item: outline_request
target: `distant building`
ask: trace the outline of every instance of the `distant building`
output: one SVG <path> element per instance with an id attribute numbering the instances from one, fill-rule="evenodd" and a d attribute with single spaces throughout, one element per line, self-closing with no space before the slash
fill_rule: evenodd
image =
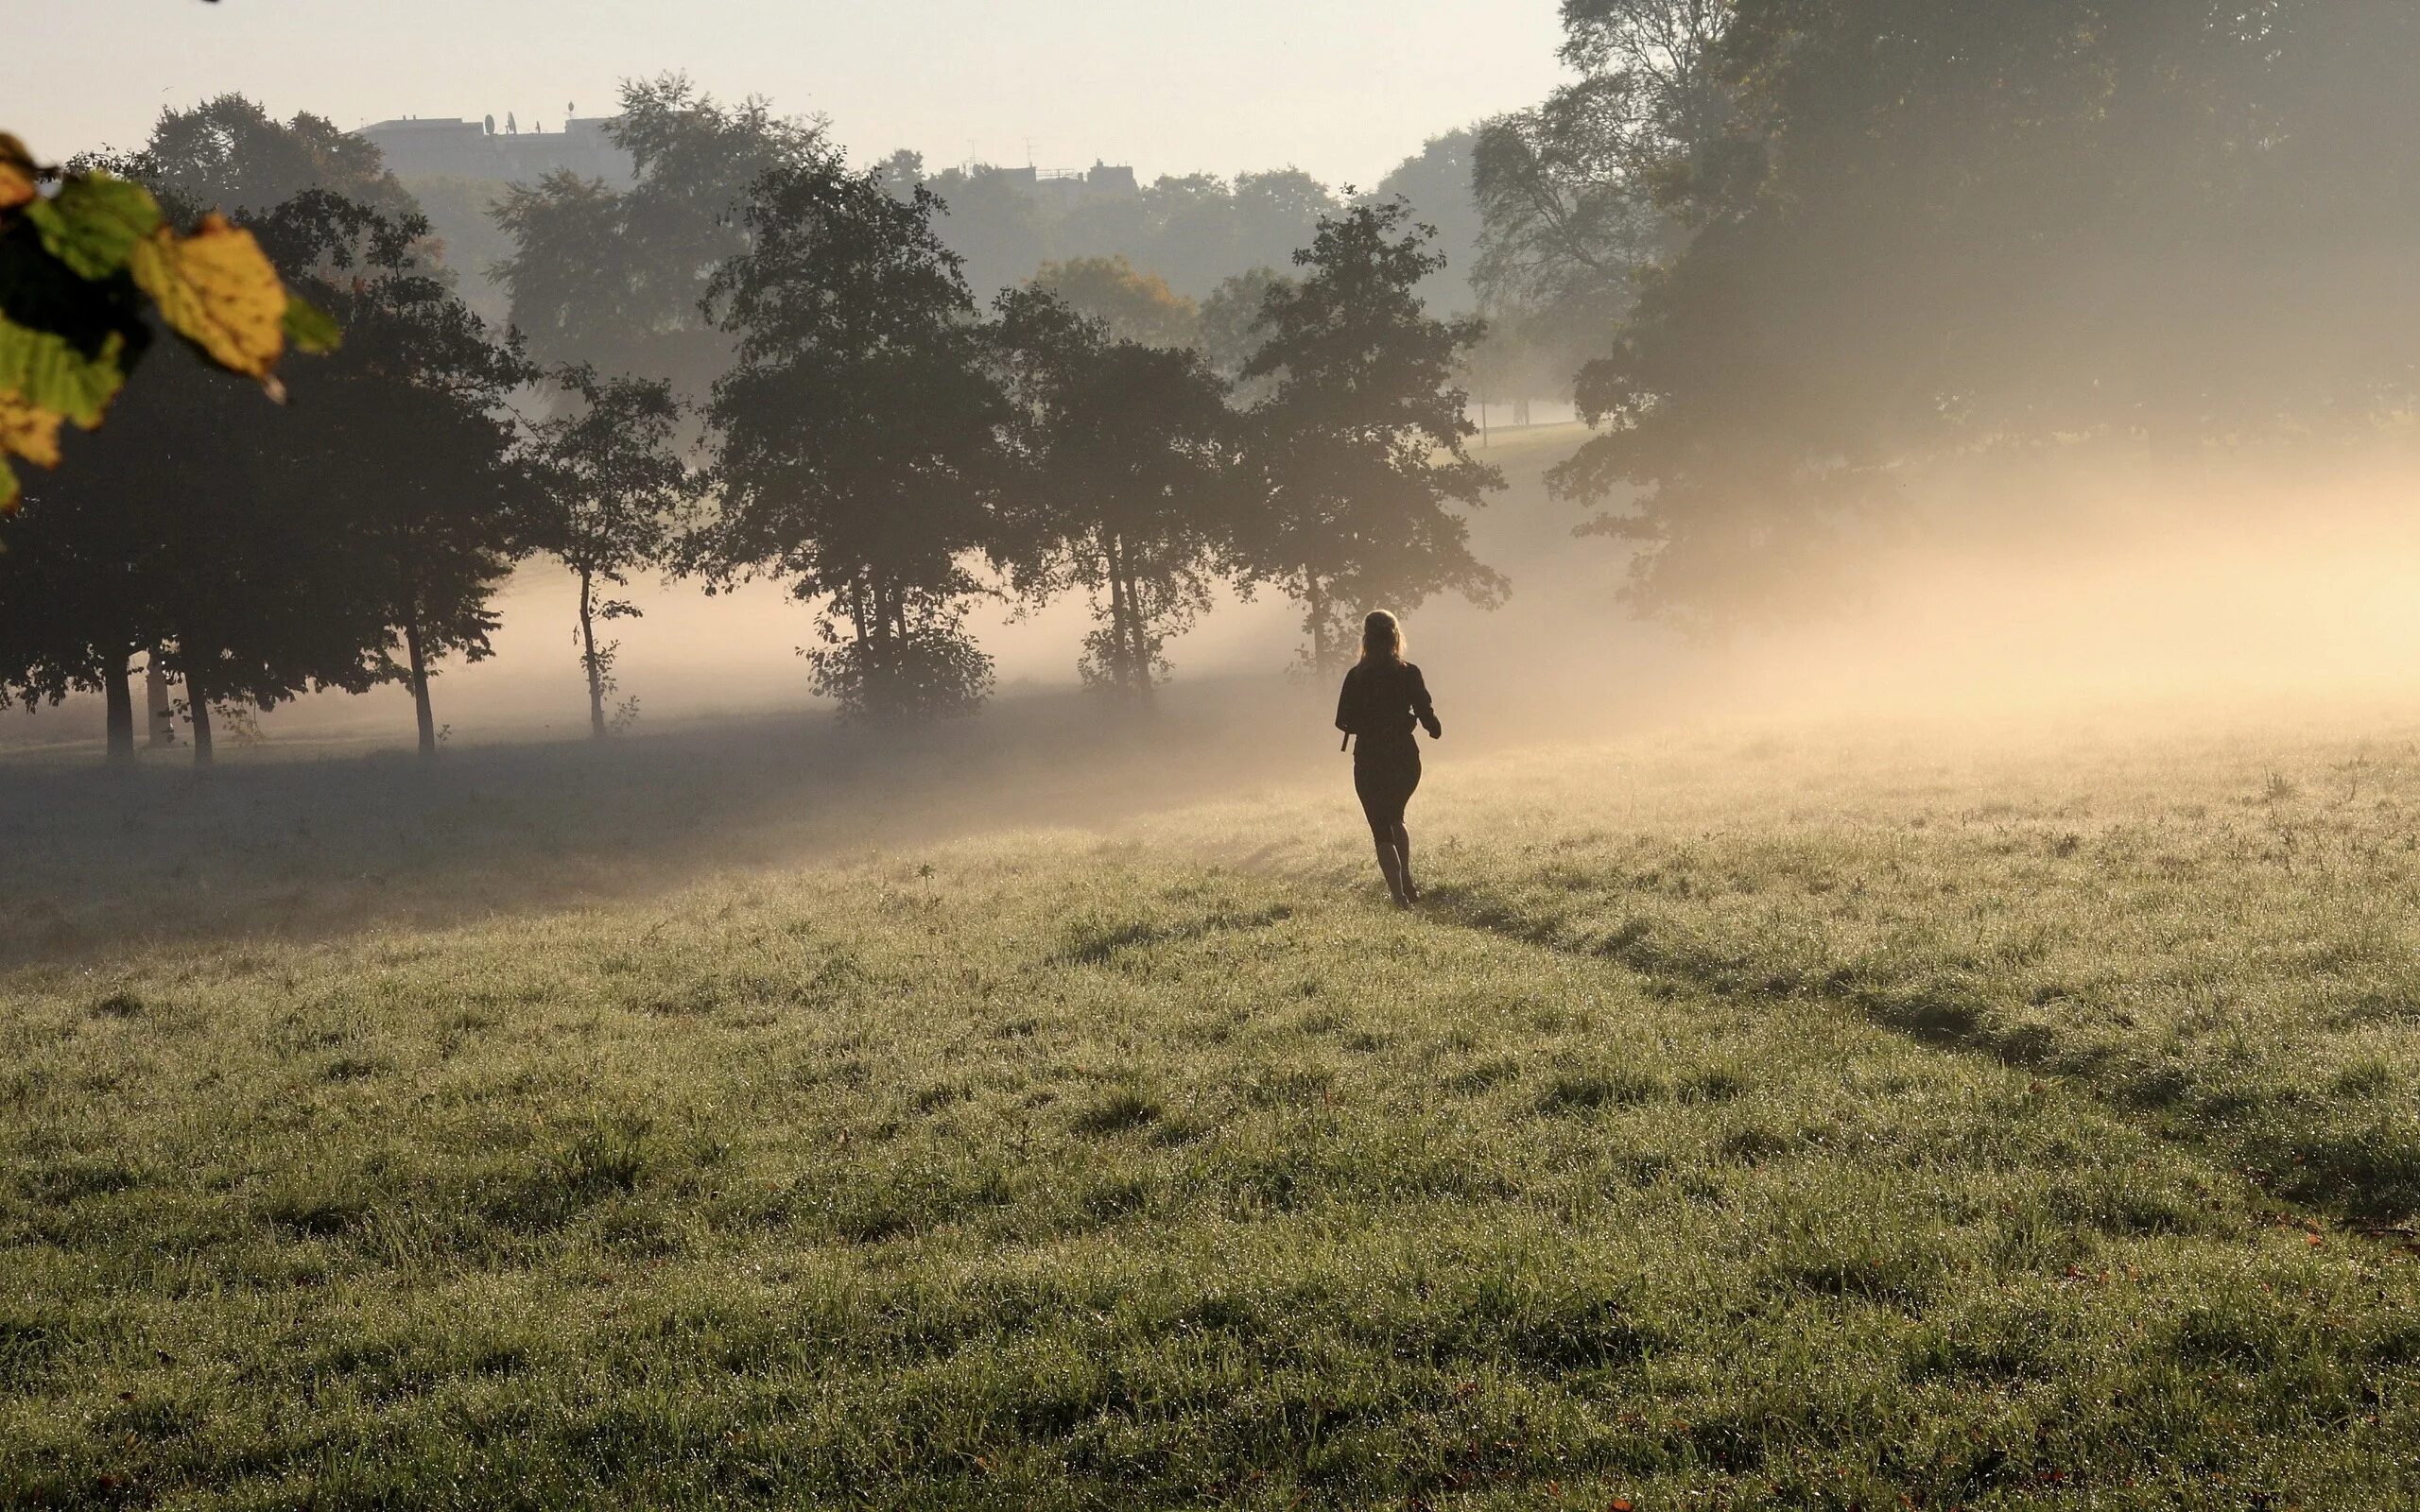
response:
<path id="1" fill-rule="evenodd" d="M 380 147 L 388 169 L 401 179 L 440 175 L 527 183 L 558 171 L 568 171 L 586 179 L 601 179 L 614 187 L 628 187 L 633 180 L 631 161 L 603 133 L 610 117 L 571 118 L 560 131 L 496 131 L 491 115 L 481 122 L 449 118 L 407 118 L 375 123 L 354 133 Z"/>
<path id="2" fill-rule="evenodd" d="M 1025 187 L 1063 207 L 1104 198 L 1131 198 L 1139 192 L 1133 168 L 1126 165 L 1110 165 L 1098 162 L 1089 170 L 1065 171 L 1027 168 L 999 170 Z"/>

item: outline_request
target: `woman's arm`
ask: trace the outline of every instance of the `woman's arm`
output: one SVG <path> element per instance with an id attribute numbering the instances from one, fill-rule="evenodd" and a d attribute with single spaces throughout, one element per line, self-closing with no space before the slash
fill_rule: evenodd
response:
<path id="1" fill-rule="evenodd" d="M 1355 733 L 1355 728 L 1350 718 L 1350 710 L 1354 686 L 1353 671 L 1348 671 L 1340 690 L 1335 723 L 1337 728 L 1348 734 Z"/>
<path id="2" fill-rule="evenodd" d="M 1432 739 L 1442 739 L 1442 726 L 1434 711 L 1433 704 L 1422 675 L 1416 666 L 1409 666 L 1408 670 L 1412 711 L 1422 726 L 1426 728 Z"/>

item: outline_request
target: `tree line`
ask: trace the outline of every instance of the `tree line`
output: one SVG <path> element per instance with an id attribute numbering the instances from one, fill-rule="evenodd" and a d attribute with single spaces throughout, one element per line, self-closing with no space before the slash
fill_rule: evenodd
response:
<path id="1" fill-rule="evenodd" d="M 604 630 L 637 610 L 619 590 L 658 570 L 719 593 L 752 578 L 777 581 L 813 610 L 812 684 L 851 715 L 891 720 L 972 710 L 991 688 L 991 662 L 965 624 L 983 595 L 1038 604 L 1081 593 L 1094 612 L 1080 662 L 1087 680 L 1140 699 L 1168 675 L 1168 650 L 1224 584 L 1284 593 L 1301 609 L 1306 662 L 1332 665 L 1359 610 L 1453 591 L 1494 603 L 1505 584 L 1471 556 L 1463 515 L 1501 481 L 1472 457 L 1456 372 L 1482 328 L 1428 313 L 1418 291 L 1442 260 L 1401 203 L 1355 204 L 1321 215 L 1289 277 L 1266 280 L 1228 372 L 1196 349 L 1137 340 L 1037 282 L 978 303 L 931 187 L 852 164 L 815 129 L 768 113 L 637 87 L 624 127 L 643 174 L 626 193 L 562 179 L 519 190 L 498 217 L 514 232 L 512 327 L 485 323 L 461 301 L 426 224 L 324 122 L 281 127 L 232 112 L 224 129 L 162 139 L 113 165 L 169 202 L 237 207 L 293 286 L 343 327 L 343 346 L 297 373 L 291 405 L 249 404 L 198 364 L 169 360 L 113 414 L 107 444 L 38 479 L 0 535 L 0 690 L 27 704 L 95 690 L 108 696 L 112 757 L 132 754 L 131 666 L 145 657 L 181 682 L 199 761 L 211 760 L 215 713 L 268 708 L 309 690 L 407 686 L 424 754 L 441 739 L 431 683 L 441 663 L 489 655 L 497 591 L 519 560 L 553 557 L 578 580 L 578 660 L 596 732 L 609 728 L 617 648 Z"/>

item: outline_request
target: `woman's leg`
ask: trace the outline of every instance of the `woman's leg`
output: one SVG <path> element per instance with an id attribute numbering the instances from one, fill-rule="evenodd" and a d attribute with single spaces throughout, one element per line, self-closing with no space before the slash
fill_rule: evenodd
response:
<path id="1" fill-rule="evenodd" d="M 1392 826 L 1392 847 L 1396 857 L 1401 883 L 1401 891 L 1408 901 L 1418 902 L 1420 892 L 1411 873 L 1411 850 L 1407 828 L 1399 821 Z"/>
<path id="2" fill-rule="evenodd" d="M 1375 851 L 1380 868 L 1393 901 L 1399 906 L 1408 906 L 1410 900 L 1404 872 L 1391 837 L 1378 838 L 1374 835 Z"/>

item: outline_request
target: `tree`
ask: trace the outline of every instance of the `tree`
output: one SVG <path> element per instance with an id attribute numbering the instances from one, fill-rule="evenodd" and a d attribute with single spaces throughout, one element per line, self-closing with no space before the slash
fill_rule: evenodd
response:
<path id="1" fill-rule="evenodd" d="M 1583 407 L 1605 430 L 1551 477 L 1561 492 L 1604 509 L 1591 527 L 1635 543 L 1634 598 L 1686 621 L 1715 624 L 1826 596 L 1854 560 L 1860 521 L 1923 487 L 1929 465 L 1994 447 L 2144 455 L 2213 443 L 2287 445 L 2395 424 L 2412 403 L 2420 319 L 2404 269 L 2420 251 L 2420 173 L 2402 146 L 2420 130 L 2420 103 L 2401 75 L 2420 47 L 2420 11 L 2296 0 L 2254 9 L 2209 0 L 2051 0 L 2021 7 L 1923 8 L 1864 0 L 1811 8 L 1742 0 L 1719 53 L 1734 112 L 1720 141 L 1677 176 L 1670 215 L 1692 232 L 1578 387 Z"/>
<path id="2" fill-rule="evenodd" d="M 1164 647 L 1205 611 L 1229 547 L 1232 521 L 1228 502 L 1238 425 L 1225 403 L 1224 386 L 1198 352 L 1119 338 L 1045 291 L 1030 289 L 1005 294 L 999 301 L 1002 347 L 1014 376 L 1021 463 L 995 553 L 1020 596 L 1036 605 L 1076 588 L 1090 595 L 1097 628 L 1087 636 L 1081 671 L 1088 681 L 1130 698 L 1145 697 L 1168 671 Z"/>
<path id="3" fill-rule="evenodd" d="M 1628 308 L 1637 273 L 1675 250 L 1685 229 L 1669 212 L 1723 138 L 1731 99 L 1716 56 L 1732 11 L 1732 0 L 1567 0 L 1563 60 L 1583 76 L 1533 109 L 1500 117 L 1483 126 L 1472 146 L 1472 181 L 1483 227 L 1472 277 L 1487 306 L 1517 318 L 1529 338 L 1551 347 L 1570 332 L 1602 333 Z"/>
<path id="4" fill-rule="evenodd" d="M 559 370 L 556 383 L 578 402 L 569 411 L 534 426 L 530 441 L 540 479 L 530 505 L 528 543 L 556 557 L 578 577 L 579 589 L 578 630 L 595 737 L 607 734 L 606 701 L 619 644 L 597 644 L 596 621 L 636 617 L 642 612 L 627 599 L 599 596 L 598 589 L 626 587 L 630 574 L 661 563 L 670 547 L 692 481 L 677 444 L 682 409 L 663 381 L 599 380 L 592 368 L 571 367 Z"/>
<path id="5" fill-rule="evenodd" d="M 1474 186 L 1474 161 L 1478 133 L 1466 128 L 1427 139 L 1421 152 L 1406 159 L 1384 179 L 1369 198 L 1374 203 L 1401 198 L 1418 219 L 1438 229 L 1434 250 L 1444 260 L 1418 290 L 1426 306 L 1448 313 L 1467 313 L 1476 306 L 1472 279 L 1479 255 L 1484 228 Z"/>
<path id="6" fill-rule="evenodd" d="M 933 224 L 940 201 L 921 186 L 904 201 L 887 191 L 878 171 L 858 174 L 829 156 L 766 175 L 745 213 L 749 250 L 722 265 L 710 286 L 710 307 L 737 343 L 737 363 L 716 386 L 709 415 L 721 507 L 687 542 L 683 558 L 717 587 L 760 573 L 786 577 L 800 599 L 820 602 L 814 685 L 850 714 L 890 718 L 972 710 L 990 687 L 990 662 L 962 629 L 967 601 L 980 588 L 966 560 L 989 537 L 988 505 L 998 485 L 1007 406 L 959 259 L 941 245 Z"/>
<path id="7" fill-rule="evenodd" d="M 1028 286 L 1052 296 L 1079 314 L 1103 323 L 1112 338 L 1162 346 L 1185 346 L 1196 339 L 1200 316 L 1194 301 L 1174 293 L 1160 276 L 1138 272 L 1123 255 L 1105 258 L 1076 258 L 1063 263 L 1045 262 Z"/>
<path id="8" fill-rule="evenodd" d="M 1304 606 L 1307 666 L 1323 673 L 1347 643 L 1357 608 L 1412 609 L 1436 593 L 1454 591 L 1491 608 L 1508 592 L 1504 579 L 1471 557 L 1465 523 L 1449 506 L 1480 507 L 1502 474 L 1467 455 L 1467 397 L 1450 379 L 1460 359 L 1484 334 L 1477 318 L 1443 321 L 1426 315 L 1415 290 L 1437 266 L 1429 228 L 1409 224 L 1406 206 L 1365 204 L 1322 221 L 1311 246 L 1294 254 L 1303 277 L 1270 288 L 1263 312 L 1264 342 L 1243 370 L 1246 379 L 1272 378 L 1275 389 L 1252 411 L 1264 499 L 1242 538 L 1251 578 L 1278 585 Z"/>
<path id="9" fill-rule="evenodd" d="M 667 379 L 677 396 L 702 397 L 730 362 L 730 340 L 700 310 L 715 268 L 748 249 L 750 221 L 743 213 L 752 183 L 771 169 L 813 160 L 824 149 L 821 123 L 776 116 L 761 98 L 724 106 L 677 74 L 623 85 L 620 112 L 604 130 L 632 160 L 634 181 L 625 192 L 567 173 L 551 174 L 533 186 L 514 185 L 493 213 L 515 248 L 493 270 L 511 297 L 511 325 L 526 335 L 532 357 L 544 364 L 587 363 L 604 371 Z"/>
<path id="10" fill-rule="evenodd" d="M 247 97 L 230 92 L 187 110 L 164 109 L 142 148 L 132 153 L 94 159 L 92 164 L 142 182 L 165 200 L 199 211 L 215 210 L 237 219 L 262 216 L 310 189 L 327 190 L 397 217 L 416 209 L 410 197 L 386 169 L 378 146 L 320 116 L 302 112 L 282 124 Z"/>
<path id="11" fill-rule="evenodd" d="M 1232 385 L 1231 397 L 1245 404 L 1265 396 L 1266 382 L 1244 385 L 1241 374 L 1260 347 L 1262 323 L 1270 289 L 1291 282 L 1274 267 L 1258 267 L 1222 280 L 1200 307 L 1198 342 L 1213 370 Z"/>
<path id="12" fill-rule="evenodd" d="M 341 512 L 347 535 L 340 556 L 319 569 L 341 576 L 360 603 L 375 608 L 383 628 L 370 650 L 377 677 L 406 682 L 414 698 L 420 752 L 433 758 L 440 743 L 430 691 L 433 663 L 450 654 L 483 660 L 497 619 L 489 605 L 520 547 L 530 480 L 516 459 L 507 403 L 536 373 L 513 341 L 498 340 L 417 254 L 427 226 L 416 216 L 398 218 L 316 190 L 280 208 L 267 229 L 315 268 L 311 284 L 346 323 L 349 339 L 297 438 L 276 460 L 285 487 Z"/>
<path id="13" fill-rule="evenodd" d="M 198 765 L 214 760 L 214 710 L 273 705 L 312 688 L 368 689 L 378 676 L 371 651 L 384 634 L 383 621 L 351 578 L 351 522 L 286 464 L 302 448 L 306 411 L 262 404 L 180 352 L 168 352 L 126 394 L 101 444 L 84 443 L 66 468 L 32 480 L 22 514 L 0 540 L 0 676 L 27 700 L 80 689 L 104 691 L 110 705 L 112 755 L 131 756 L 132 735 L 126 663 L 135 647 L 153 647 L 182 684 Z"/>

